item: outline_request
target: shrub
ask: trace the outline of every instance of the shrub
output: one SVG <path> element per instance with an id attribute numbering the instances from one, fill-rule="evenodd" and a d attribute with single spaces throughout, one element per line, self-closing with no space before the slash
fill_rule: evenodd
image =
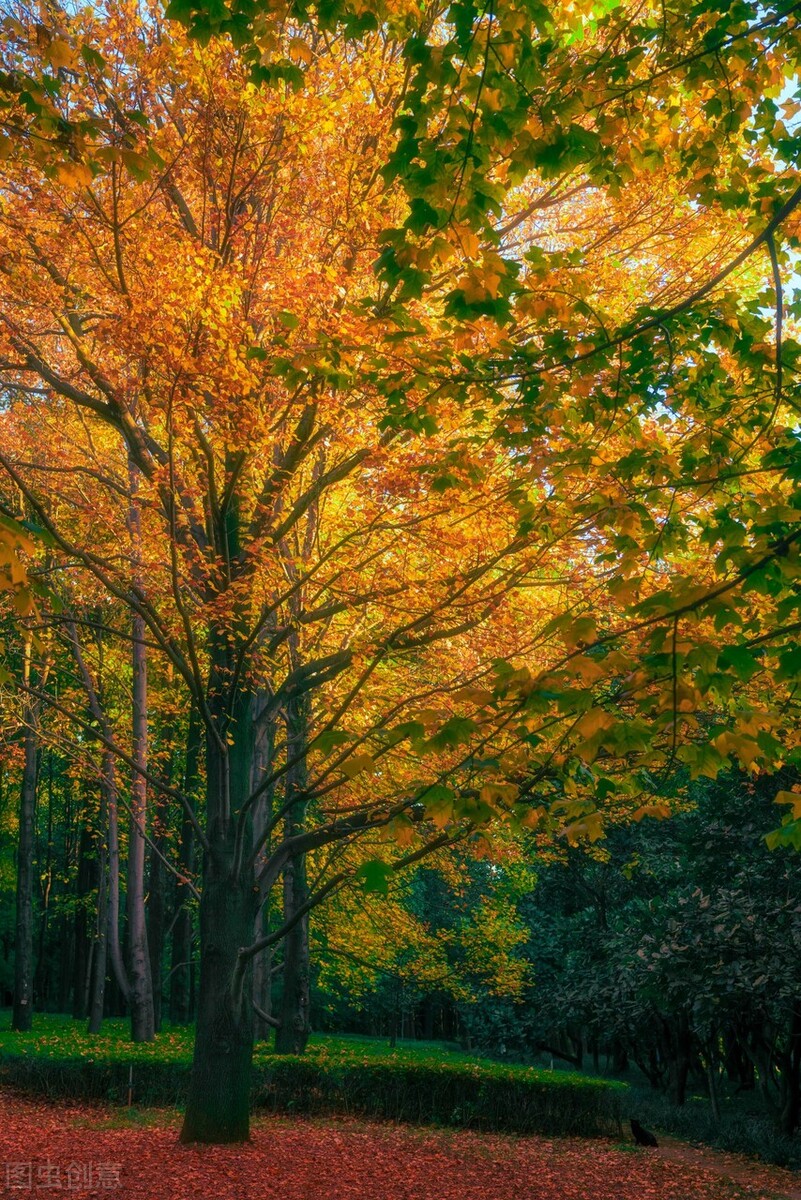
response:
<path id="1" fill-rule="evenodd" d="M 558 1073 L 499 1067 L 490 1064 L 410 1063 L 386 1060 L 354 1062 L 288 1057 L 265 1059 L 258 1071 L 255 1104 L 275 1110 L 314 1113 L 343 1112 L 413 1123 L 468 1126 L 480 1129 L 521 1133 L 594 1136 L 618 1132 L 620 1125 L 621 1097 L 625 1089 L 620 1085 Z"/>
<path id="2" fill-rule="evenodd" d="M 189 1081 L 190 1065 L 149 1060 L 133 1063 L 21 1055 L 17 1056 L 4 1053 L 0 1057 L 0 1079 L 2 1083 L 29 1094 L 55 1099 L 126 1104 L 130 1088 L 133 1102 L 144 1106 L 173 1107 L 184 1103 Z"/>

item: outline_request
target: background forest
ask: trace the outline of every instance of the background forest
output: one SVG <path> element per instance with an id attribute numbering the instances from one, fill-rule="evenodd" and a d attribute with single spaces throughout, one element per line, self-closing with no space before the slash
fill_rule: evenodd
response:
<path id="1" fill-rule="evenodd" d="M 13 1030 L 3 1041 L 6 1076 L 64 1094 L 140 1088 L 142 1100 L 186 1098 L 183 1142 L 246 1142 L 252 1098 L 267 1078 L 297 1106 L 344 1089 L 357 1111 L 525 1127 L 530 1099 L 559 1131 L 598 1133 L 624 1094 L 661 1123 L 797 1161 L 801 1102 L 801 808 L 798 304 L 800 31 L 795 4 L 510 3 L 269 5 L 113 0 L 88 8 L 10 3 L 3 9 L 0 168 L 0 985 Z M 424 1062 L 413 1094 L 363 1039 L 450 1045 L 450 1067 Z M 84 1072 L 101 1048 L 128 1077 Z M 477 1099 L 475 1055 L 490 1057 Z"/>

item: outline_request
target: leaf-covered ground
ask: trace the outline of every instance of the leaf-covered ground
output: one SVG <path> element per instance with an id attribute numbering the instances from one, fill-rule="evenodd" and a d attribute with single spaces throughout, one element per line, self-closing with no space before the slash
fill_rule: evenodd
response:
<path id="1" fill-rule="evenodd" d="M 78 1197 L 116 1197 L 120 1200 L 323 1200 L 733 1200 L 746 1197 L 772 1200 L 792 1194 L 792 1177 L 780 1170 L 752 1168 L 735 1183 L 713 1170 L 662 1156 L 660 1152 L 636 1152 L 599 1141 L 517 1138 L 468 1132 L 428 1131 L 343 1120 L 325 1122 L 282 1118 L 257 1118 L 251 1143 L 243 1147 L 183 1147 L 176 1141 L 177 1123 L 173 1114 L 132 1114 L 33 1102 L 5 1093 L 0 1098 L 0 1196 L 67 1195 Z"/>

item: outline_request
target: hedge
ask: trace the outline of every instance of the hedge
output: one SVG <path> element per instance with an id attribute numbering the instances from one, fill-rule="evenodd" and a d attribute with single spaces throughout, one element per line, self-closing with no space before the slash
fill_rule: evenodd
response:
<path id="1" fill-rule="evenodd" d="M 0 1083 L 26 1093 L 53 1099 L 126 1104 L 130 1087 L 133 1102 L 141 1106 L 174 1107 L 184 1104 L 188 1087 L 190 1072 L 190 1064 L 165 1061 L 120 1062 L 75 1058 L 40 1057 L 2 1053 L 0 1057 Z"/>
<path id="2" fill-rule="evenodd" d="M 253 1106 L 280 1113 L 349 1114 L 420 1124 L 467 1126 L 488 1131 L 593 1136 L 619 1132 L 621 1104 L 625 1086 L 566 1074 L 488 1064 L 413 1063 L 384 1059 L 352 1061 L 311 1054 L 307 1057 L 262 1055 L 254 1065 Z M 54 1099 L 125 1103 L 131 1086 L 133 1103 L 145 1106 L 180 1106 L 185 1099 L 190 1069 L 189 1063 L 148 1059 L 133 1063 L 95 1059 L 15 1054 L 5 1051 L 0 1058 L 0 1081 L 21 1090 Z"/>
<path id="3" fill-rule="evenodd" d="M 418 1124 L 466 1126 L 489 1131 L 590 1136 L 619 1133 L 624 1086 L 560 1073 L 482 1065 L 401 1063 L 386 1060 L 355 1063 L 330 1062 L 286 1056 L 273 1058 L 258 1069 L 255 1104 L 279 1112 L 348 1113 Z"/>

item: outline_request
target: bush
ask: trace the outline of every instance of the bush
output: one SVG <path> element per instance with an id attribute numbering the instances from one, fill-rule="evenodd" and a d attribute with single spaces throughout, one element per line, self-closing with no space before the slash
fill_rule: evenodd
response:
<path id="1" fill-rule="evenodd" d="M 524 1068 L 503 1068 L 491 1064 L 407 1063 L 388 1060 L 348 1062 L 286 1056 L 266 1059 L 258 1069 L 255 1104 L 282 1112 L 327 1113 L 342 1112 L 419 1124 L 439 1124 L 518 1133 L 595 1136 L 619 1132 L 622 1085 Z"/>
<path id="2" fill-rule="evenodd" d="M 29 1094 L 55 1099 L 126 1104 L 130 1087 L 133 1102 L 142 1106 L 173 1107 L 183 1104 L 188 1089 L 190 1065 L 148 1060 L 132 1063 L 21 1055 L 17 1056 L 4 1053 L 0 1056 L 0 1082 Z"/>

